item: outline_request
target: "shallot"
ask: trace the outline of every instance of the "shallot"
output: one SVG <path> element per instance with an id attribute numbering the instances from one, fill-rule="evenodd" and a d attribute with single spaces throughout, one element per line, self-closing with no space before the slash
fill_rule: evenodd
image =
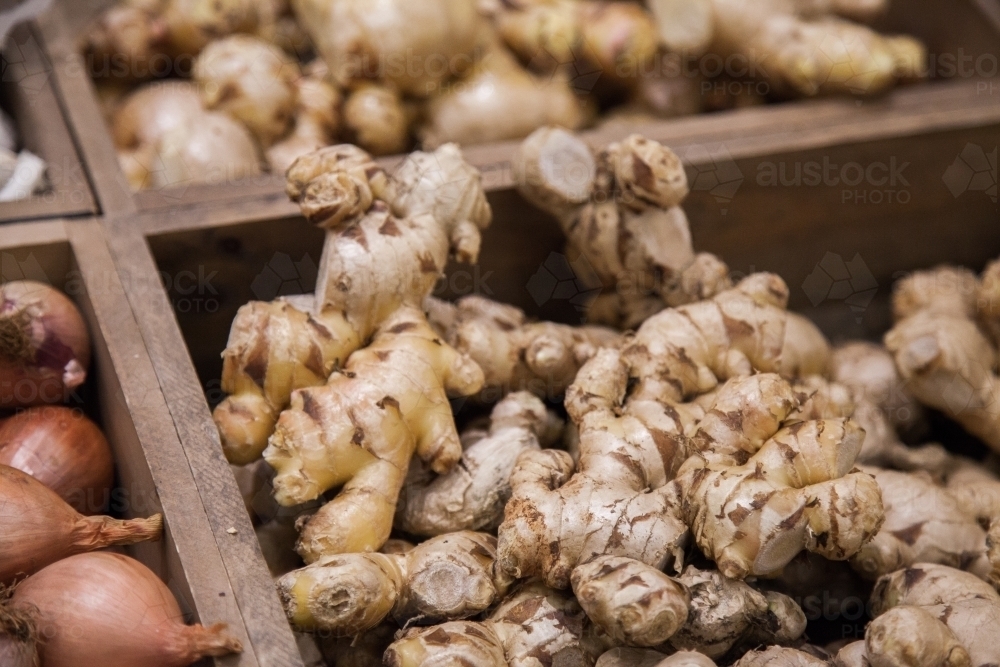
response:
<path id="1" fill-rule="evenodd" d="M 0 407 L 21 407 L 64 402 L 72 390 L 84 383 L 90 360 L 90 339 L 82 316 L 71 300 L 57 289 L 35 281 L 15 281 L 0 285 Z"/>
<path id="2" fill-rule="evenodd" d="M 80 513 L 89 515 L 102 513 L 110 498 L 113 481 L 114 463 L 110 447 L 99 427 L 79 411 L 61 406 L 30 407 L 0 423 L 0 464 L 16 468 L 30 475 L 55 492 Z"/>
<path id="3" fill-rule="evenodd" d="M 84 517 L 71 507 L 53 491 L 26 473 L 5 465 L 0 465 L 0 585 L 24 575 L 29 575 L 54 562 L 72 555 L 118 545 L 126 545 L 160 538 L 163 526 L 161 514 L 147 519 L 117 520 L 107 516 Z"/>
<path id="4" fill-rule="evenodd" d="M 170 590 L 146 566 L 124 555 L 102 552 L 72 556 L 48 566 L 18 585 L 9 604 L 0 609 L 0 621 L 14 613 L 29 614 L 39 637 L 38 651 L 44 667 L 185 667 L 206 656 L 221 656 L 242 651 L 241 643 L 225 633 L 223 623 L 209 627 L 184 625 L 182 611 Z"/>

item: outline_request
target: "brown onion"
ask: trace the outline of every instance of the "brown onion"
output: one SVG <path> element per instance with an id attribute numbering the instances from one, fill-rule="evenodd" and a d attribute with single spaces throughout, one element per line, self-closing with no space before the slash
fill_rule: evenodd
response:
<path id="1" fill-rule="evenodd" d="M 89 515 L 103 513 L 110 498 L 113 481 L 114 464 L 110 446 L 98 426 L 80 412 L 63 406 L 31 407 L 0 423 L 0 464 L 11 466 L 29 474 L 55 492 L 79 512 Z"/>
<path id="2" fill-rule="evenodd" d="M 30 608 L 20 609 L 5 609 L 2 605 L 6 604 L 9 596 L 9 589 L 0 588 L 0 667 L 38 667 L 37 640 L 34 616 Z"/>
<path id="3" fill-rule="evenodd" d="M 144 565 L 133 559 L 119 554 L 101 552 L 73 556 L 48 566 L 19 585 L 5 611 L 9 614 L 19 612 L 32 614 L 40 642 L 38 648 L 44 667 L 187 667 L 203 657 L 220 656 L 242 651 L 241 643 L 224 633 L 224 623 L 210 627 L 184 625 L 182 612 L 169 589 Z"/>
<path id="4" fill-rule="evenodd" d="M 161 514 L 150 518 L 123 521 L 104 516 L 85 517 L 77 512 L 53 491 L 29 475 L 9 466 L 0 465 L 0 584 L 9 582 L 20 576 L 29 575 L 54 562 L 72 555 L 116 545 L 125 545 L 161 538 L 163 525 Z"/>
<path id="5" fill-rule="evenodd" d="M 72 301 L 57 289 L 35 281 L 15 281 L 0 285 L 0 407 L 19 407 L 64 402 L 72 390 L 84 382 L 90 359 L 90 341 L 84 320 Z"/>

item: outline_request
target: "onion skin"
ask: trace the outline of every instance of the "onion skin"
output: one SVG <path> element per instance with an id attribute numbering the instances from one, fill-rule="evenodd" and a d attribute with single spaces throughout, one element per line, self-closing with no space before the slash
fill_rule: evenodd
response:
<path id="1" fill-rule="evenodd" d="M 30 407 L 0 423 L 0 463 L 20 470 L 30 475 L 55 492 L 81 514 L 90 515 L 103 513 L 110 498 L 113 483 L 114 463 L 110 446 L 98 426 L 77 410 L 61 406 Z"/>
<path id="2" fill-rule="evenodd" d="M 70 299 L 57 289 L 35 281 L 15 281 L 0 285 L 0 408 L 13 408 L 65 402 L 75 388 L 84 383 L 90 360 L 90 339 L 82 315 Z"/>
<path id="3" fill-rule="evenodd" d="M 242 651 L 240 643 L 224 633 L 222 624 L 210 627 L 184 625 L 182 612 L 169 589 L 147 568 L 136 560 L 119 554 L 100 552 L 70 557 L 47 567 L 17 586 L 9 610 L 33 609 L 38 634 L 43 638 L 39 650 L 44 667 L 186 667 L 205 656 L 221 656 Z"/>
<path id="4" fill-rule="evenodd" d="M 9 466 L 0 465 L 0 584 L 8 583 L 24 575 L 30 575 L 52 563 L 66 557 L 111 546 L 132 544 L 143 541 L 156 540 L 162 536 L 163 523 L 161 514 L 148 519 L 118 520 L 105 516 L 86 517 L 78 513 L 53 491 L 29 475 Z"/>
<path id="5" fill-rule="evenodd" d="M 33 609 L 29 608 L 8 610 L 1 605 L 6 602 L 10 590 L 0 587 L 0 667 L 39 667 L 36 645 L 37 640 Z"/>

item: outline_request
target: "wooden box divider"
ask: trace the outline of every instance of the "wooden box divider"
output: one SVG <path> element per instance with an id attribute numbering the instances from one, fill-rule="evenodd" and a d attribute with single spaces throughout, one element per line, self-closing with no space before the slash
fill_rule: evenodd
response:
<path id="1" fill-rule="evenodd" d="M 51 219 L 95 214 L 97 210 L 85 170 L 78 154 L 56 93 L 51 65 L 32 26 L 26 24 L 17 27 L 8 36 L 3 56 L 3 75 L 0 84 L 0 96 L 4 101 L 4 111 L 14 120 L 21 146 L 47 161 L 49 186 L 45 191 L 17 201 L 0 203 L 0 223 L 39 219 Z"/>

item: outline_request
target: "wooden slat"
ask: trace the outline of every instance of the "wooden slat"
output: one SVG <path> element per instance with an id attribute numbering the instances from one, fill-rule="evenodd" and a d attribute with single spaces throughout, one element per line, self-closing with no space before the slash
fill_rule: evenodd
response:
<path id="1" fill-rule="evenodd" d="M 126 295 L 135 313 L 144 343 L 151 357 L 178 434 L 184 444 L 185 462 L 193 473 L 217 546 L 223 557 L 230 581 L 258 663 L 263 667 L 301 667 L 302 662 L 231 470 L 223 454 L 216 429 L 168 300 L 159 282 L 157 268 L 143 238 L 128 217 L 105 220 L 110 247 L 115 257 L 115 265 L 128 288 Z"/>
<path id="2" fill-rule="evenodd" d="M 107 214 L 121 214 L 135 212 L 136 206 L 131 189 L 119 165 L 113 141 L 102 116 L 93 85 L 88 76 L 84 61 L 76 49 L 75 23 L 70 15 L 76 3 L 56 2 L 50 11 L 39 17 L 37 33 L 50 60 L 55 89 L 64 112 L 69 121 L 72 134 L 83 155 L 84 164 L 94 189 L 101 211 Z"/>

